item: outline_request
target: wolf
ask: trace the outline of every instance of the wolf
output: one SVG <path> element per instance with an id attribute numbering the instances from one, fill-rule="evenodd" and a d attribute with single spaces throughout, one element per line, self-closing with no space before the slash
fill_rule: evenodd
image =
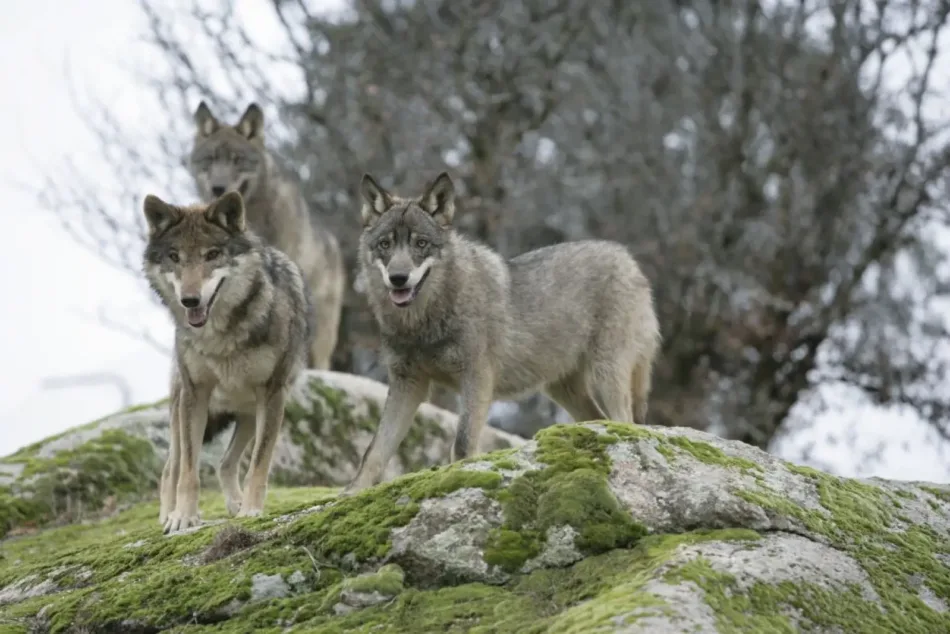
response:
<path id="1" fill-rule="evenodd" d="M 416 198 L 404 198 L 383 189 L 369 173 L 360 182 L 362 231 L 359 243 L 359 265 L 366 282 L 368 302 L 380 329 L 381 356 L 389 373 L 389 390 L 378 428 L 363 457 L 357 474 L 343 491 L 347 495 L 378 483 L 387 464 L 406 435 L 415 412 L 434 381 L 459 392 L 461 409 L 451 460 L 473 456 L 493 399 L 516 399 L 542 389 L 577 421 L 600 419 L 641 423 L 646 421 L 653 363 L 662 340 L 650 283 L 626 248 L 618 243 L 599 240 L 576 241 L 540 248 L 506 261 L 498 253 L 457 233 L 452 225 L 456 207 L 454 183 L 443 171 Z"/>
<path id="2" fill-rule="evenodd" d="M 262 513 L 272 457 L 282 424 L 287 393 L 304 366 L 313 334 L 313 308 L 299 267 L 282 252 L 269 245 L 247 227 L 242 194 L 232 190 L 209 204 L 174 206 L 151 194 L 144 198 L 143 209 L 149 231 L 142 264 L 147 281 L 173 319 L 175 330 L 174 360 L 170 396 L 170 449 L 162 475 L 160 519 L 166 534 L 198 525 L 199 459 L 200 445 L 222 426 L 222 420 L 234 418 L 235 428 L 217 472 L 229 513 L 252 517 Z M 253 447 L 243 489 L 239 483 L 238 471 L 243 453 L 253 438 Z"/>
<path id="3" fill-rule="evenodd" d="M 194 113 L 195 133 L 189 160 L 190 171 L 202 200 L 207 204 L 227 191 L 238 191 L 244 198 L 248 225 L 268 243 L 282 251 L 301 268 L 312 298 L 315 311 L 316 332 L 308 358 L 308 366 L 317 369 L 329 369 L 338 338 L 346 283 L 346 269 L 337 237 L 327 229 L 314 226 L 307 205 L 296 183 L 281 172 L 273 156 L 264 144 L 264 115 L 257 103 L 250 103 L 236 125 L 227 125 L 217 119 L 203 100 Z"/>

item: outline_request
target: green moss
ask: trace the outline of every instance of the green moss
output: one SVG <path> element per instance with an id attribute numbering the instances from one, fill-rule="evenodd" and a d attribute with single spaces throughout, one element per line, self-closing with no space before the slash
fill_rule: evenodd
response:
<path id="1" fill-rule="evenodd" d="M 863 599 L 855 589 L 844 592 L 833 592 L 805 584 L 785 584 L 758 588 L 746 593 L 746 600 L 733 597 L 727 600 L 714 593 L 711 601 L 726 601 L 727 605 L 721 606 L 730 615 L 729 628 L 723 626 L 720 631 L 742 631 L 746 625 L 734 612 L 751 609 L 760 614 L 767 614 L 778 604 L 794 606 L 803 611 L 807 619 L 827 629 L 843 628 L 847 631 L 899 631 L 909 634 L 948 630 L 950 626 L 950 614 L 941 614 L 926 606 L 920 598 L 912 580 L 921 579 L 935 596 L 950 604 L 950 571 L 936 555 L 950 553 L 950 539 L 924 526 L 899 527 L 895 521 L 902 518 L 893 511 L 893 498 L 882 489 L 853 479 L 838 478 L 813 469 L 791 466 L 788 470 L 814 481 L 822 510 L 803 509 L 766 490 L 736 492 L 740 497 L 760 505 L 769 512 L 797 519 L 808 530 L 827 539 L 832 545 L 853 557 L 866 572 L 885 609 L 883 613 Z M 694 561 L 692 575 L 703 574 L 712 593 L 718 588 L 729 594 L 729 579 L 711 575 Z M 758 602 L 749 608 L 745 600 Z"/>
<path id="2" fill-rule="evenodd" d="M 667 574 L 666 579 L 669 583 L 693 582 L 704 591 L 705 600 L 715 613 L 717 630 L 723 634 L 736 634 L 752 631 L 785 632 L 792 634 L 805 630 L 829 631 L 926 633 L 946 630 L 949 621 L 921 604 L 913 602 L 881 610 L 881 606 L 875 601 L 864 598 L 859 587 L 851 585 L 835 591 L 822 585 L 798 581 L 774 584 L 758 583 L 741 589 L 734 576 L 714 570 L 704 559 L 697 559 Z M 794 622 L 787 616 L 790 606 L 798 615 L 798 623 Z"/>
<path id="3" fill-rule="evenodd" d="M 25 460 L 21 471 L 14 482 L 0 490 L 0 529 L 5 534 L 15 526 L 26 524 L 37 526 L 53 521 L 79 519 L 97 514 L 103 509 L 106 499 L 111 497 L 117 503 L 139 498 L 156 489 L 161 465 L 150 442 L 116 429 L 111 429 L 75 448 L 61 451 L 46 459 L 35 455 Z"/>
<path id="4" fill-rule="evenodd" d="M 354 415 L 354 408 L 345 392 L 332 388 L 318 378 L 312 378 L 308 383 L 310 395 L 306 406 L 299 402 L 288 402 L 285 411 L 285 425 L 294 444 L 301 449 L 302 468 L 288 472 L 275 466 L 272 477 L 274 482 L 284 485 L 301 485 L 328 484 L 327 470 L 343 463 L 351 464 L 358 463 L 360 456 L 351 439 L 356 430 L 372 431 L 373 423 L 370 419 Z M 325 447 L 329 439 L 332 447 Z"/>
<path id="5" fill-rule="evenodd" d="M 502 481 L 500 474 L 494 472 L 462 470 L 457 464 L 441 470 L 411 473 L 346 498 L 340 499 L 323 512 L 296 522 L 289 528 L 288 534 L 295 543 L 307 545 L 322 556 L 336 559 L 351 553 L 360 561 L 382 558 L 390 550 L 389 532 L 396 527 L 406 525 L 418 512 L 420 502 L 424 499 L 443 496 L 460 489 L 472 487 L 490 490 L 498 487 Z"/>
<path id="6" fill-rule="evenodd" d="M 578 533 L 576 546 L 591 555 L 574 566 L 515 576 L 504 587 L 473 584 L 429 590 L 414 588 L 397 567 L 385 566 L 373 574 L 349 578 L 340 569 L 350 553 L 360 565 L 388 553 L 390 530 L 411 520 L 423 499 L 442 496 L 465 487 L 478 487 L 499 498 L 502 475 L 494 470 L 466 470 L 467 462 L 435 470 L 413 473 L 294 518 L 275 522 L 276 517 L 330 501 L 327 490 L 270 488 L 266 517 L 231 522 L 247 530 L 230 529 L 227 524 L 180 536 L 162 537 L 156 518 L 156 503 L 143 504 L 95 526 L 70 526 L 11 542 L 0 565 L 0 586 L 29 573 L 56 582 L 58 592 L 0 609 L 0 620 L 23 624 L 45 606 L 51 632 L 86 627 L 95 631 L 144 631 L 209 632 L 284 631 L 290 626 L 301 631 L 458 632 L 588 632 L 610 624 L 615 617 L 670 609 L 642 588 L 680 545 L 713 539 L 756 539 L 759 535 L 748 531 L 696 532 L 682 535 L 643 537 L 643 530 L 619 506 L 605 485 L 610 466 L 607 448 L 617 437 L 576 427 L 552 428 L 537 438 L 544 468 L 524 473 L 510 483 L 505 519 L 517 528 L 506 528 L 495 555 L 511 550 L 513 559 L 525 559 L 521 551 L 541 547 L 545 527 L 572 525 Z M 333 609 L 344 589 L 377 590 L 395 599 L 378 606 L 338 616 Z M 259 573 L 295 580 L 289 597 L 250 603 L 252 576 Z M 203 495 L 202 510 L 210 520 L 225 516 L 219 493 Z M 225 548 L 224 532 L 251 536 L 236 548 Z M 512 459 L 489 456 L 486 461 Z"/>
<path id="7" fill-rule="evenodd" d="M 743 471 L 762 471 L 761 467 L 757 463 L 741 458 L 727 456 L 724 452 L 708 443 L 693 440 L 680 436 L 671 436 L 665 439 L 667 443 L 688 453 L 701 462 L 717 466 L 737 468 Z"/>
<path id="8" fill-rule="evenodd" d="M 719 531 L 646 538 L 633 550 L 618 550 L 588 558 L 569 568 L 541 570 L 517 577 L 504 587 L 474 583 L 431 590 L 404 588 L 393 601 L 340 616 L 334 614 L 332 608 L 339 598 L 340 588 L 349 586 L 361 577 L 345 580 L 340 584 L 260 606 L 249 606 L 241 611 L 240 616 L 216 625 L 193 625 L 175 631 L 184 634 L 212 632 L 234 634 L 250 631 L 282 631 L 275 628 L 293 624 L 293 631 L 330 633 L 363 632 L 401 633 L 434 632 L 485 634 L 526 634 L 559 633 L 582 634 L 613 626 L 617 616 L 639 610 L 668 611 L 661 599 L 643 591 L 646 582 L 680 545 L 721 539 L 758 539 L 757 533 L 746 531 Z"/>
<path id="9" fill-rule="evenodd" d="M 612 434 L 601 435 L 590 429 L 576 425 L 551 427 L 536 434 L 538 449 L 535 457 L 546 466 L 540 470 L 530 471 L 516 478 L 497 497 L 504 507 L 505 519 L 503 526 L 490 532 L 484 553 L 485 562 L 497 566 L 510 573 L 516 572 L 529 560 L 542 552 L 548 529 L 570 525 L 576 532 L 575 545 L 582 554 L 594 554 L 631 546 L 647 531 L 622 509 L 606 484 L 611 464 L 605 448 L 617 438 Z"/>
<path id="10" fill-rule="evenodd" d="M 519 450 L 517 447 L 510 447 L 505 449 L 501 449 L 485 454 L 479 454 L 462 460 L 457 463 L 460 465 L 488 465 L 495 470 L 515 470 L 519 468 L 518 462 L 512 458 Z"/>
<path id="11" fill-rule="evenodd" d="M 612 551 L 606 561 L 625 561 L 628 565 L 622 574 L 611 574 L 610 570 L 600 570 L 596 573 L 604 576 L 605 583 L 596 594 L 575 596 L 576 601 L 586 599 L 558 616 L 544 632 L 557 633 L 583 633 L 597 631 L 601 628 L 617 629 L 635 622 L 640 615 L 667 613 L 668 609 L 660 598 L 643 591 L 643 587 L 680 547 L 711 541 L 756 541 L 762 538 L 757 532 L 741 529 L 709 531 L 705 530 L 675 535 L 658 535 L 643 538 L 632 551 Z M 590 562 L 597 562 L 597 567 L 602 568 L 601 560 L 595 558 L 582 561 L 574 567 L 581 570 Z M 555 571 L 543 571 L 549 575 Z"/>
<path id="12" fill-rule="evenodd" d="M 780 604 L 768 601 L 773 595 L 766 584 L 759 584 L 753 592 L 739 592 L 734 576 L 716 571 L 704 559 L 697 559 L 667 574 L 664 580 L 673 585 L 685 582 L 693 582 L 704 591 L 706 603 L 712 608 L 715 614 L 717 631 L 723 634 L 730 634 L 742 632 L 769 632 L 795 634 L 798 630 L 780 608 Z M 764 607 L 771 608 L 764 611 L 759 611 Z M 768 590 L 763 597 L 763 589 Z M 764 606 L 764 601 L 770 605 Z"/>
<path id="13" fill-rule="evenodd" d="M 762 472 L 762 467 L 758 464 L 747 459 L 729 456 L 724 452 L 710 443 L 690 439 L 683 436 L 667 435 L 642 426 L 628 423 L 600 422 L 606 427 L 608 442 L 615 442 L 619 440 L 654 440 L 657 451 L 671 462 L 675 461 L 680 452 L 685 452 L 701 463 L 722 467 L 734 468 L 747 473 L 757 474 Z"/>
<path id="14" fill-rule="evenodd" d="M 934 487 L 932 486 L 919 486 L 920 489 L 929 493 L 940 500 L 946 502 L 950 502 L 950 489 Z"/>
<path id="15" fill-rule="evenodd" d="M 544 535 L 540 531 L 532 530 L 513 530 L 508 528 L 492 529 L 484 553 L 484 559 L 488 564 L 497 566 L 509 573 L 517 572 L 528 560 L 540 554 L 542 542 Z"/>
<path id="16" fill-rule="evenodd" d="M 384 596 L 397 596 L 404 588 L 404 571 L 396 564 L 387 564 L 374 573 L 370 573 L 347 579 L 343 583 L 343 589 L 361 593 L 370 593 L 377 592 Z"/>
<path id="17" fill-rule="evenodd" d="M 169 402 L 169 397 L 165 397 L 154 402 L 141 404 L 131 406 L 114 414 L 108 416 L 95 422 L 100 422 L 108 418 L 118 415 L 158 408 L 167 406 Z"/>
<path id="18" fill-rule="evenodd" d="M 784 465 L 789 472 L 816 480 L 820 478 L 824 473 L 820 471 L 811 467 L 794 464 L 795 463 L 785 462 Z"/>
<path id="19" fill-rule="evenodd" d="M 408 471 L 413 471 L 431 466 L 424 458 L 424 448 L 435 440 L 445 441 L 450 438 L 450 431 L 445 428 L 435 419 L 427 417 L 417 413 L 406 437 L 397 450 L 397 456 Z M 371 430 L 375 432 L 377 422 L 379 418 L 378 414 L 372 418 L 374 424 Z"/>
<path id="20" fill-rule="evenodd" d="M 275 465 L 272 471 L 272 481 L 283 486 L 324 485 L 331 484 L 327 469 L 342 465 L 359 464 L 362 455 L 353 441 L 356 431 L 375 433 L 380 415 L 379 407 L 372 399 L 366 402 L 367 416 L 355 414 L 358 409 L 345 391 L 331 387 L 315 376 L 307 382 L 311 395 L 307 405 L 297 402 L 288 403 L 285 412 L 285 424 L 292 440 L 302 451 L 303 468 L 286 471 Z M 408 472 L 430 466 L 420 459 L 418 449 L 436 438 L 445 439 L 449 433 L 436 420 L 417 414 L 406 438 L 397 451 L 398 456 Z"/>
<path id="21" fill-rule="evenodd" d="M 157 503 L 141 504 L 99 524 L 71 525 L 3 543 L 5 556 L 0 562 L 0 587 L 33 574 L 38 580 L 53 580 L 59 592 L 51 597 L 40 597 L 0 610 L 0 619 L 34 614 L 46 605 L 53 632 L 66 631 L 69 625 L 95 624 L 97 628 L 127 620 L 133 623 L 185 623 L 194 613 L 210 620 L 222 618 L 222 611 L 234 601 L 245 601 L 250 597 L 251 577 L 256 573 L 281 574 L 288 578 L 297 571 L 305 576 L 305 588 L 329 586 L 342 580 L 339 572 L 332 569 L 316 571 L 309 552 L 274 535 L 274 516 L 295 512 L 315 500 L 324 499 L 329 492 L 319 489 L 282 489 L 274 486 L 268 494 L 268 515 L 262 518 L 241 520 L 174 537 L 163 537 L 157 519 Z M 218 534 L 234 524 L 249 526 L 262 523 L 270 532 L 257 532 L 248 547 L 219 553 L 213 561 L 200 566 L 213 543 L 220 549 Z M 222 495 L 213 492 L 202 499 L 202 514 L 210 520 L 227 518 Z"/>

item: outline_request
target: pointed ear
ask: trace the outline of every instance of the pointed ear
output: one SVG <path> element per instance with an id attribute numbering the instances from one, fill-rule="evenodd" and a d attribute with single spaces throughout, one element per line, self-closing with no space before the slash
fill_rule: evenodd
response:
<path id="1" fill-rule="evenodd" d="M 455 211 L 455 193 L 453 181 L 446 172 L 441 172 L 428 187 L 422 196 L 419 203 L 422 208 L 429 213 L 443 226 L 451 225 Z"/>
<path id="2" fill-rule="evenodd" d="M 361 209 L 361 214 L 364 227 L 370 226 L 374 222 L 390 207 L 392 199 L 391 195 L 378 184 L 370 174 L 364 173 L 360 183 L 360 192 L 363 199 L 363 203 Z"/>
<path id="3" fill-rule="evenodd" d="M 236 127 L 239 132 L 249 140 L 262 138 L 263 132 L 264 117 L 262 109 L 255 103 L 251 103 L 247 108 L 241 118 Z"/>
<path id="4" fill-rule="evenodd" d="M 203 136 L 208 136 L 218 129 L 219 123 L 205 102 L 201 101 L 194 114 L 194 119 L 196 126 L 198 135 Z"/>
<path id="5" fill-rule="evenodd" d="M 148 226 L 149 236 L 153 236 L 161 233 L 174 224 L 180 219 L 181 212 L 176 208 L 166 203 L 158 197 L 149 193 L 144 199 L 143 208 L 144 213 Z"/>
<path id="6" fill-rule="evenodd" d="M 246 230 L 244 201 L 240 193 L 236 191 L 229 191 L 210 204 L 204 213 L 206 219 L 210 222 L 214 223 L 231 232 L 242 233 Z"/>

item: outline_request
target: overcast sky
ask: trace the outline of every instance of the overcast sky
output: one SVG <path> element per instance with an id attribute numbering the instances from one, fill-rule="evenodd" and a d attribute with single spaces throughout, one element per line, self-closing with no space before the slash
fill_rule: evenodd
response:
<path id="1" fill-rule="evenodd" d="M 101 97 L 134 109 L 138 90 L 118 64 L 128 66 L 144 56 L 138 34 L 143 24 L 135 2 L 116 0 L 74 3 L 55 0 L 7 3 L 0 25 L 0 112 L 6 137 L 0 147 L 0 213 L 7 229 L 0 253 L 0 294 L 6 306 L 0 317 L 0 345 L 4 362 L 0 368 L 0 456 L 31 442 L 112 412 L 122 406 L 122 392 L 113 384 L 54 389 L 42 387 L 44 380 L 81 375 L 110 373 L 122 377 L 135 403 L 166 396 L 169 359 L 146 344 L 97 324 L 96 312 L 103 309 L 115 319 L 150 324 L 157 339 L 170 342 L 171 330 L 163 314 L 150 304 L 142 280 L 110 267 L 72 241 L 55 217 L 14 184 L 33 181 L 46 168 L 54 170 L 67 155 L 80 162 L 84 153 L 95 152 L 93 141 L 74 109 L 65 80 L 67 59 L 71 74 Z M 871 475 L 857 470 L 862 454 L 884 445 L 884 463 L 876 466 L 872 474 L 903 479 L 947 480 L 947 466 L 926 429 L 911 413 L 896 414 L 839 401 L 843 408 L 828 411 L 806 432 L 793 435 L 778 448 L 781 455 L 793 456 L 805 444 L 814 443 L 816 463 L 846 475 Z M 843 443 L 826 442 L 831 435 L 843 440 L 843 429 L 858 420 L 857 451 L 849 451 Z M 266 6 L 249 0 L 239 4 L 269 11 Z M 107 187 L 111 175 L 103 173 L 100 181 Z"/>

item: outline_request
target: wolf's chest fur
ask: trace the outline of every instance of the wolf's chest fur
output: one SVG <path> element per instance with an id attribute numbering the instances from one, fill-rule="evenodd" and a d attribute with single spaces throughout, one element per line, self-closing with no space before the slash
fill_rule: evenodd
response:
<path id="1" fill-rule="evenodd" d="M 182 353 L 182 359 L 193 381 L 200 383 L 210 382 L 215 384 L 212 400 L 214 405 L 235 411 L 253 411 L 256 406 L 256 389 L 265 385 L 271 378 L 279 358 L 278 351 L 272 346 L 264 345 L 251 349 L 241 346 L 226 337 L 198 336 L 191 339 Z"/>

